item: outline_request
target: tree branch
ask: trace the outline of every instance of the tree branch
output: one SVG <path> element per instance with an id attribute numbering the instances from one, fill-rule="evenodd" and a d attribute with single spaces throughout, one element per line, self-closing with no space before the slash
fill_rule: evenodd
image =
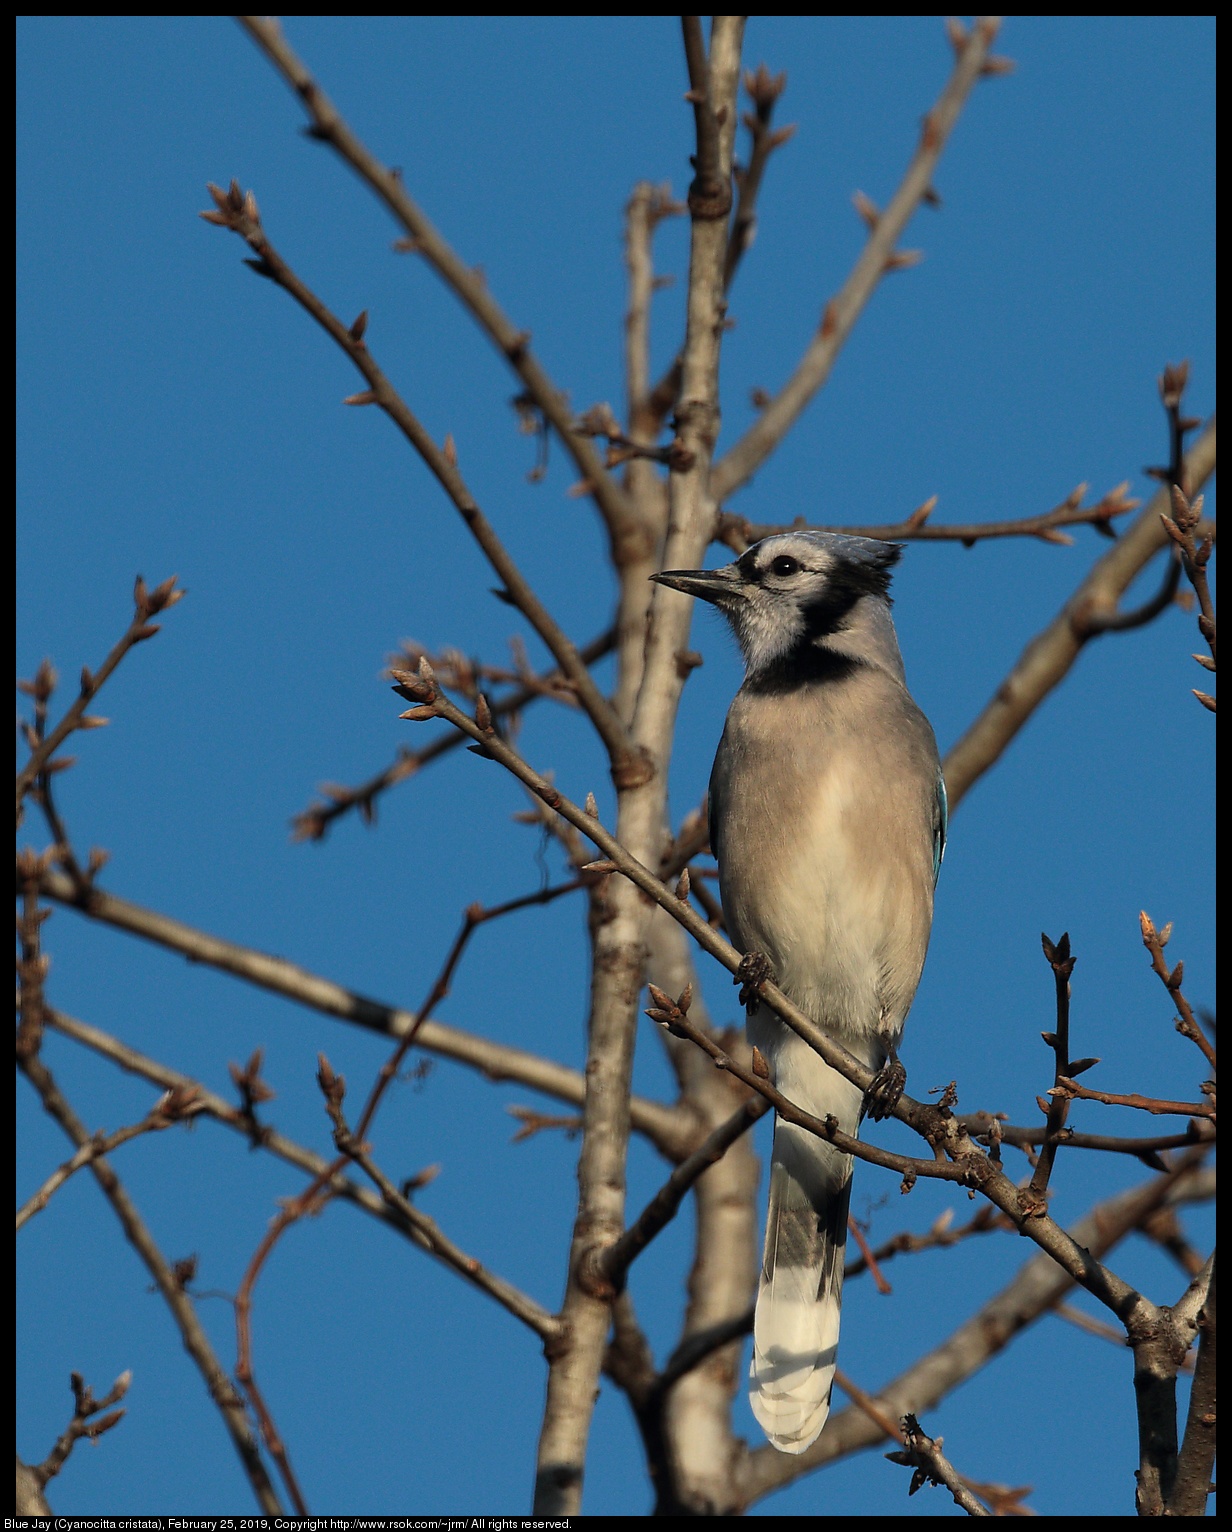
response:
<path id="1" fill-rule="evenodd" d="M 242 1402 L 213 1349 L 191 1301 L 176 1278 L 106 1157 L 96 1157 L 89 1166 L 122 1226 L 127 1237 L 144 1262 L 181 1333 L 184 1346 L 201 1373 L 209 1395 L 218 1408 L 261 1509 L 266 1515 L 281 1516 L 284 1512 L 263 1463 Z M 57 1087 L 54 1078 L 38 1056 L 18 1053 L 18 1064 L 37 1091 L 45 1108 L 79 1149 L 91 1143 L 91 1137 Z"/>
<path id="2" fill-rule="evenodd" d="M 562 1315 L 570 1341 L 549 1359 L 547 1395 L 538 1452 L 534 1508 L 538 1515 L 567 1515 L 579 1511 L 587 1441 L 611 1319 L 609 1303 L 587 1291 L 580 1278 L 589 1249 L 614 1242 L 624 1230 L 629 1097 L 649 910 L 635 888 L 622 882 L 608 890 L 606 920 L 594 926 L 584 1137 L 578 1164 L 579 1194 Z M 681 397 L 677 410 L 677 445 L 669 477 L 669 512 L 663 556 L 676 568 L 698 564 L 709 540 L 714 511 L 706 487 L 718 424 L 718 365 L 723 313 L 722 281 L 743 18 L 713 18 L 702 110 L 716 131 L 717 159 L 712 165 L 710 139 L 698 141 L 698 175 L 690 192 L 691 236 Z M 651 770 L 617 776 L 617 835 L 641 865 L 656 865 L 662 845 L 666 806 L 666 780 L 679 698 L 688 671 L 679 658 L 686 649 L 692 602 L 665 588 L 655 588 L 630 733 Z"/>
<path id="3" fill-rule="evenodd" d="M 573 431 L 573 413 L 566 397 L 557 390 L 530 349 L 530 333 L 516 329 L 489 291 L 480 272 L 466 267 L 409 195 L 399 174 L 383 165 L 355 135 L 284 38 L 279 21 L 270 17 L 240 16 L 240 22 L 298 96 L 311 121 L 308 136 L 329 144 L 376 194 L 409 236 L 395 247 L 422 255 L 466 308 L 515 371 L 538 411 L 550 422 L 577 467 L 607 525 L 617 567 L 645 542 L 645 532 L 633 503 L 607 471 L 591 443 Z"/>
<path id="4" fill-rule="evenodd" d="M 1217 1400 L 1216 1387 L 1216 1263 L 1212 1254 L 1209 1273 L 1209 1281 L 1197 1320 L 1200 1337 L 1184 1436 L 1179 1456 L 1174 1487 L 1167 1509 L 1173 1516 L 1202 1516 L 1206 1514 L 1207 1498 L 1213 1489 L 1212 1478 L 1216 1446 Z"/>
<path id="5" fill-rule="evenodd" d="M 1007 1286 L 989 1300 L 942 1343 L 877 1392 L 876 1399 L 886 1415 L 895 1420 L 910 1411 L 920 1415 L 936 1407 L 945 1396 L 980 1369 L 1032 1323 L 1055 1306 L 1074 1284 L 1073 1278 L 1045 1252 L 1030 1259 Z M 768 1445 L 747 1452 L 733 1471 L 745 1507 L 815 1469 L 876 1444 L 885 1434 L 864 1414 L 853 1406 L 832 1416 L 818 1441 L 799 1457 L 782 1454 Z M 1190 1163 L 1099 1204 L 1073 1226 L 1067 1236 L 1097 1259 L 1105 1256 L 1153 1210 L 1171 1200 L 1207 1199 L 1214 1195 L 1214 1176 Z"/>
<path id="6" fill-rule="evenodd" d="M 1086 641 L 1098 631 L 1097 621 L 1103 614 L 1115 612 L 1118 601 L 1138 573 L 1168 542 L 1160 517 L 1170 504 L 1169 491 L 1161 488 L 1113 547 L 1099 560 L 1050 625 L 1031 641 L 988 705 L 945 757 L 944 769 L 951 810 L 996 761 L 1024 723 L 1072 667 Z M 1216 424 L 1214 416 L 1185 458 L 1185 474 L 1196 491 L 1215 470 Z"/>
<path id="7" fill-rule="evenodd" d="M 452 731 L 418 751 L 400 749 L 395 760 L 383 770 L 355 788 L 331 786 L 317 790 L 325 794 L 325 801 L 314 803 L 292 819 L 293 840 L 321 840 L 333 821 L 355 808 L 366 823 L 373 823 L 377 799 L 391 787 L 415 774 L 424 767 L 460 745 L 463 737 Z M 563 674 L 557 666 L 507 695 L 489 701 L 493 718 L 509 718 L 543 696 Z M 582 660 L 588 667 L 610 653 L 616 643 L 616 629 L 610 628 L 579 651 Z"/>
<path id="8" fill-rule="evenodd" d="M 254 269 L 287 292 L 334 340 L 369 384 L 368 390 L 344 401 L 356 405 L 378 405 L 404 434 L 450 498 L 503 583 L 510 598 L 535 629 L 575 689 L 579 701 L 608 750 L 615 771 L 626 766 L 632 752 L 626 728 L 596 684 L 575 646 L 547 611 L 515 563 L 470 492 L 457 467 L 457 455 L 450 437 L 443 448 L 437 445 L 373 359 L 364 339 L 367 322 L 366 310 L 348 328 L 297 276 L 266 239 L 253 193 L 243 194 L 234 180 L 227 192 L 210 186 L 217 210 L 201 214 L 202 218 L 237 233 L 255 253 Z"/>
<path id="9" fill-rule="evenodd" d="M 1087 485 L 1079 485 L 1066 500 L 1044 514 L 1017 519 L 967 524 L 933 524 L 928 519 L 936 503 L 935 495 L 899 524 L 834 526 L 797 520 L 787 524 L 755 524 L 734 513 L 720 513 L 715 538 L 738 554 L 765 537 L 806 527 L 886 541 L 958 541 L 969 547 L 982 540 L 1028 535 L 1054 544 L 1071 545 L 1074 540 L 1059 529 L 1088 524 L 1112 537 L 1111 519 L 1138 507 L 1141 502 L 1126 496 L 1127 482 L 1108 492 L 1095 506 L 1081 506 Z"/>
<path id="10" fill-rule="evenodd" d="M 85 709 L 128 652 L 137 644 L 155 635 L 161 625 L 151 623 L 149 618 L 177 603 L 186 592 L 176 589 L 174 575 L 149 593 L 143 579 L 138 575 L 134 591 L 135 612 L 129 627 L 113 647 L 96 673 L 83 666 L 79 694 L 67 710 L 60 722 L 45 738 L 32 742 L 31 756 L 16 776 L 16 802 L 19 824 L 22 800 L 40 773 L 45 770 L 54 753 L 73 731 L 104 725 L 108 720 L 89 717 Z M 35 682 L 20 682 L 18 688 L 33 696 L 40 680 L 36 677 Z M 53 685 L 55 672 L 50 672 Z"/>
<path id="11" fill-rule="evenodd" d="M 44 895 L 93 919 L 109 924 L 326 1014 L 397 1039 L 414 1024 L 414 1013 L 368 998 L 283 959 L 208 935 L 200 930 L 95 888 L 79 892 L 68 877 L 49 869 L 40 874 L 39 886 Z M 429 1019 L 424 1021 L 415 1042 L 422 1049 L 478 1070 L 493 1081 L 512 1080 L 560 1100 L 581 1105 L 586 1095 L 584 1074 L 548 1059 Z M 635 1096 L 630 1103 L 631 1123 L 670 1159 L 684 1158 L 696 1146 L 696 1130 L 691 1118 L 664 1104 Z"/>
<path id="12" fill-rule="evenodd" d="M 716 503 L 723 502 L 745 483 L 777 447 L 828 376 L 841 349 L 882 276 L 891 265 L 897 241 L 929 188 L 944 146 L 970 92 L 987 65 L 991 45 L 1000 24 L 997 18 L 980 18 L 963 44 L 950 80 L 924 121 L 920 143 L 900 186 L 884 212 L 878 216 L 862 252 L 843 287 L 826 306 L 822 323 L 789 381 L 740 440 L 716 463 L 709 488 Z"/>
<path id="13" fill-rule="evenodd" d="M 332 1196 L 344 1199 L 390 1227 L 456 1270 L 460 1261 L 468 1281 L 475 1277 L 470 1265 L 483 1269 L 449 1240 L 434 1221 L 417 1212 L 414 1219 L 407 1217 L 400 1203 L 391 1203 L 347 1177 L 322 1156 L 264 1125 L 253 1135 L 251 1119 L 195 1080 L 130 1048 L 108 1033 L 48 1007 L 47 1020 L 51 1027 L 129 1071 L 160 1085 L 167 1090 L 191 1094 L 195 1111 L 216 1121 L 247 1138 L 250 1143 L 304 1172 Z M 524 1300 L 535 1323 L 531 1324 L 537 1331 L 553 1317 L 531 1299 Z"/>

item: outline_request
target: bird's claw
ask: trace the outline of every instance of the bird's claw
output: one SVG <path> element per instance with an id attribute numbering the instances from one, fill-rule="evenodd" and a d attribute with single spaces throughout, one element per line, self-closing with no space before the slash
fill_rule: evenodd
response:
<path id="1" fill-rule="evenodd" d="M 904 1092 L 907 1076 L 906 1069 L 892 1050 L 889 1057 L 874 1077 L 865 1096 L 865 1110 L 875 1122 L 891 1116 Z"/>
<path id="2" fill-rule="evenodd" d="M 747 1008 L 757 1003 L 763 984 L 774 980 L 774 971 L 767 956 L 759 951 L 744 955 L 733 977 L 733 982 L 740 985 L 739 1003 Z"/>

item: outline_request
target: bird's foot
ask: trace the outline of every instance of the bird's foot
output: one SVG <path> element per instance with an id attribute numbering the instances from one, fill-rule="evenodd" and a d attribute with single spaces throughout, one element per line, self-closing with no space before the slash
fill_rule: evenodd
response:
<path id="1" fill-rule="evenodd" d="M 875 1122 L 891 1116 L 905 1090 L 907 1072 L 895 1053 L 892 1049 L 886 1062 L 876 1074 L 865 1096 L 865 1111 Z"/>
<path id="2" fill-rule="evenodd" d="M 757 1003 L 763 984 L 774 980 L 774 971 L 767 956 L 759 951 L 744 955 L 733 977 L 733 983 L 741 985 L 739 997 L 740 1004 L 746 1008 Z"/>

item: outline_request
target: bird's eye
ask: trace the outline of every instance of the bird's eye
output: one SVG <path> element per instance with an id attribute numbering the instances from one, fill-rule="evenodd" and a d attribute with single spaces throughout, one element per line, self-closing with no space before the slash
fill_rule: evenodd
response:
<path id="1" fill-rule="evenodd" d="M 797 572 L 801 566 L 795 558 L 781 554 L 772 561 L 771 570 L 776 576 L 787 577 Z"/>

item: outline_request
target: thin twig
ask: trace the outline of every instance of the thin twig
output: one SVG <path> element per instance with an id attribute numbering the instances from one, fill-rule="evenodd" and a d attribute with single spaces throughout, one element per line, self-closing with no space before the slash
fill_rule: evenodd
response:
<path id="1" fill-rule="evenodd" d="M 682 1201 L 699 1177 L 722 1157 L 730 1146 L 770 1109 L 770 1102 L 751 1098 L 743 1103 L 730 1117 L 710 1134 L 690 1157 L 682 1162 L 616 1243 L 608 1247 L 595 1262 L 596 1269 L 592 1281 L 606 1283 L 613 1295 L 623 1285 L 629 1266 L 675 1216 Z"/>
<path id="2" fill-rule="evenodd" d="M 39 889 L 45 896 L 94 919 L 126 931 L 311 1008 L 386 1036 L 401 1037 L 415 1022 L 413 1013 L 359 994 L 284 959 L 215 937 L 168 916 L 94 888 L 82 894 L 65 875 L 45 867 L 39 875 Z M 513 1081 L 578 1106 L 586 1099 L 585 1075 L 544 1057 L 429 1019 L 422 1023 L 418 1036 L 419 1048 L 476 1069 L 492 1081 Z M 631 1124 L 670 1159 L 681 1159 L 695 1148 L 696 1131 L 690 1115 L 639 1095 L 630 1100 Z"/>
<path id="3" fill-rule="evenodd" d="M 531 351 L 529 333 L 515 328 L 491 294 L 481 272 L 466 267 L 409 195 L 401 175 L 382 164 L 359 140 L 287 42 L 276 18 L 241 16 L 241 23 L 298 96 L 311 120 L 308 135 L 331 146 L 383 202 L 408 236 L 396 246 L 423 256 L 464 305 L 517 374 L 538 411 L 550 422 L 574 461 L 607 524 L 618 566 L 622 561 L 624 544 L 638 545 L 645 539 L 639 515 L 617 481 L 608 473 L 590 443 L 573 432 L 573 414 L 566 397 L 554 386 Z"/>
<path id="4" fill-rule="evenodd" d="M 1145 1111 L 1154 1115 L 1178 1115 L 1215 1118 L 1217 1108 L 1210 1102 L 1190 1103 L 1149 1097 L 1139 1094 L 1117 1094 L 1092 1090 L 1062 1076 L 1048 1094 L 1054 1097 L 1097 1101 L 1106 1104 L 1124 1106 Z"/>
<path id="5" fill-rule="evenodd" d="M 240 1398 L 218 1358 L 198 1318 L 191 1298 L 184 1292 L 106 1157 L 95 1157 L 89 1166 L 121 1223 L 126 1235 L 148 1268 L 181 1333 L 184 1346 L 201 1373 L 209 1395 L 218 1408 L 261 1509 L 266 1515 L 282 1516 L 282 1507 L 261 1458 Z M 45 1108 L 79 1149 L 90 1143 L 92 1138 L 61 1093 L 52 1076 L 39 1057 L 18 1055 L 18 1065 L 38 1092 Z"/>
<path id="6" fill-rule="evenodd" d="M 471 1258 L 452 1244 L 432 1220 L 407 1219 L 401 1208 L 390 1204 L 367 1187 L 348 1179 L 322 1156 L 266 1126 L 255 1146 L 298 1168 L 333 1195 L 351 1203 L 411 1240 L 420 1248 L 445 1260 L 442 1249 L 449 1248 L 454 1258 L 446 1262 L 457 1269 L 458 1260 L 466 1267 L 463 1274 L 472 1279 Z M 196 1081 L 138 1052 L 104 1031 L 48 1007 L 47 1024 L 127 1070 L 168 1089 L 191 1095 L 195 1111 L 224 1125 L 251 1140 L 246 1116 Z"/>
<path id="7" fill-rule="evenodd" d="M 37 1481 L 40 1495 L 48 1482 L 60 1472 L 78 1440 L 84 1438 L 94 1441 L 118 1424 L 127 1412 L 121 1409 L 106 1415 L 101 1414 L 125 1397 L 131 1384 L 132 1372 L 126 1370 L 115 1381 L 110 1391 L 101 1399 L 95 1400 L 92 1390 L 85 1383 L 81 1374 L 74 1372 L 70 1375 L 70 1384 L 74 1397 L 74 1414 L 44 1462 L 29 1467 L 28 1471 Z"/>
<path id="8" fill-rule="evenodd" d="M 78 696 L 52 731 L 34 745 L 28 760 L 16 777 L 16 803 L 20 822 L 21 801 L 61 744 L 76 730 L 97 727 L 107 722 L 85 714 L 86 708 L 128 652 L 137 644 L 154 636 L 161 625 L 149 622 L 151 617 L 177 603 L 186 592 L 175 589 L 176 576 L 163 582 L 152 591 L 147 590 L 144 580 L 138 575 L 134 591 L 135 612 L 127 630 L 116 643 L 96 673 L 83 666 Z M 18 683 L 21 689 L 28 692 L 38 683 Z"/>
<path id="9" fill-rule="evenodd" d="M 723 512 L 717 520 L 715 540 L 732 548 L 738 554 L 765 537 L 806 527 L 886 541 L 917 541 L 960 542 L 967 548 L 982 540 L 1023 536 L 1061 545 L 1071 545 L 1074 540 L 1059 529 L 1086 524 L 1111 535 L 1111 519 L 1137 508 L 1142 502 L 1127 497 L 1128 481 L 1109 492 L 1095 506 L 1080 505 L 1088 486 L 1081 485 L 1056 507 L 1043 514 L 1016 519 L 971 524 L 934 524 L 928 518 L 937 501 L 935 496 L 902 522 L 882 525 L 835 525 L 797 521 L 787 524 L 755 524 L 734 513 Z"/>
<path id="10" fill-rule="evenodd" d="M 386 1204 L 398 1212 L 414 1231 L 425 1248 L 493 1299 L 548 1343 L 560 1337 L 561 1325 L 557 1318 L 514 1286 L 485 1268 L 478 1260 L 464 1252 L 443 1233 L 433 1219 L 422 1213 L 405 1197 L 372 1159 L 366 1147 L 346 1128 L 345 1119 L 340 1119 L 341 1127 L 336 1129 L 336 1139 L 346 1158 L 354 1162 L 377 1186 Z"/>
<path id="11" fill-rule="evenodd" d="M 1213 1072 L 1217 1065 L 1216 1050 L 1203 1031 L 1181 989 L 1184 970 L 1182 961 L 1170 969 L 1164 957 L 1164 949 L 1172 933 L 1171 921 L 1160 932 L 1147 913 L 1142 911 L 1139 918 L 1143 942 L 1151 957 L 1151 967 L 1160 979 L 1181 1014 L 1176 1023 L 1176 1030 L 1197 1045 Z"/>
<path id="12" fill-rule="evenodd" d="M 347 402 L 358 405 L 377 404 L 404 434 L 450 498 L 501 580 L 510 598 L 535 629 L 576 691 L 578 698 L 608 750 L 615 770 L 634 756 L 626 729 L 598 687 L 574 645 L 548 612 L 511 557 L 459 473 L 452 437 L 439 447 L 373 359 L 365 341 L 366 311 L 349 328 L 306 286 L 266 239 L 253 193 L 243 194 L 234 180 L 227 192 L 211 185 L 216 208 L 200 216 L 239 235 L 255 253 L 254 269 L 284 290 L 316 321 L 345 353 L 370 386 L 366 392 L 352 396 Z"/>
<path id="13" fill-rule="evenodd" d="M 75 1172 L 127 1142 L 146 1133 L 160 1131 L 195 1114 L 197 1109 L 191 1097 L 169 1089 L 152 1111 L 140 1122 L 123 1127 L 108 1135 L 98 1132 L 69 1159 L 61 1164 L 17 1212 L 15 1228 L 19 1231 L 33 1216 L 45 1208 L 53 1195 Z"/>
<path id="14" fill-rule="evenodd" d="M 963 1479 L 941 1452 L 941 1439 L 932 1439 L 924 1432 L 914 1414 L 909 1413 L 902 1419 L 904 1449 L 885 1455 L 891 1461 L 914 1469 L 908 1494 L 914 1494 L 923 1484 L 931 1482 L 948 1489 L 956 1503 L 970 1516 L 987 1516 L 992 1514 L 967 1487 Z"/>
<path id="15" fill-rule="evenodd" d="M 458 1249 L 400 1193 L 396 1193 L 363 1155 L 364 1140 L 385 1094 L 433 1008 L 448 995 L 454 973 L 474 930 L 483 923 L 531 905 L 542 905 L 586 885 L 588 879 L 582 878 L 489 908 L 473 903 L 465 912 L 462 926 L 423 1002 L 389 1058 L 382 1065 L 366 1100 L 354 1135 L 341 1123 L 340 1104 L 345 1085 L 321 1054 L 318 1081 L 337 1117 L 335 1134 L 341 1157 L 320 1171 L 306 1190 L 283 1204 L 249 1261 L 234 1301 L 237 1342 L 236 1373 L 261 1423 L 263 1437 L 278 1466 L 300 1515 L 308 1514 L 281 1435 L 257 1382 L 253 1365 L 252 1314 L 253 1291 L 262 1270 L 280 1239 L 300 1219 L 319 1210 L 330 1197 L 330 1184 L 351 1158 L 379 1185 L 386 1202 L 403 1215 L 434 1253 L 531 1324 L 533 1315 L 550 1328 L 556 1323 L 532 1302 Z"/>
<path id="16" fill-rule="evenodd" d="M 1070 980 L 1076 960 L 1071 954 L 1068 933 L 1064 933 L 1055 945 L 1046 935 L 1041 938 L 1045 957 L 1052 969 L 1055 988 L 1056 1032 L 1044 1034 L 1044 1039 L 1054 1052 L 1054 1086 L 1070 1075 L 1074 1067 L 1069 1058 L 1069 1026 Z M 1055 1093 L 1050 1100 L 1043 1144 L 1030 1181 L 1023 1194 L 1046 1206 L 1048 1187 L 1056 1155 L 1058 1136 L 1064 1128 L 1069 1106 L 1069 1097 Z"/>
<path id="17" fill-rule="evenodd" d="M 1070 670 L 1086 642 L 1100 631 L 1098 618 L 1116 611 L 1118 601 L 1139 572 L 1167 543 L 1167 535 L 1159 519 L 1170 503 L 1166 489 L 1157 492 L 1128 529 L 1089 572 L 1052 622 L 1030 641 L 983 711 L 947 754 L 943 763 L 950 806 L 952 811 L 975 782 L 994 764 L 1025 722 Z M 1186 479 L 1197 489 L 1214 472 L 1216 456 L 1216 422 L 1213 416 L 1185 458 Z"/>
<path id="18" fill-rule="evenodd" d="M 451 731 L 416 752 L 401 747 L 394 762 L 355 788 L 332 785 L 318 790 L 325 794 L 325 801 L 314 803 L 292 819 L 293 840 L 322 840 L 333 821 L 355 809 L 368 824 L 374 822 L 376 801 L 388 789 L 414 775 L 425 766 L 461 745 L 463 737 Z M 563 676 L 559 667 L 553 667 L 507 696 L 488 700 L 493 718 L 504 718 L 519 714 L 530 704 L 547 694 L 554 680 Z M 610 628 L 580 651 L 583 662 L 589 667 L 610 652 L 616 641 L 615 628 Z"/>
<path id="19" fill-rule="evenodd" d="M 884 273 L 892 267 L 896 243 L 931 184 L 943 148 L 971 90 L 984 71 L 999 24 L 998 18 L 979 18 L 962 48 L 949 81 L 932 109 L 924 117 L 920 143 L 899 188 L 869 234 L 865 247 L 841 290 L 827 303 L 820 328 L 790 379 L 746 433 L 713 467 L 710 488 L 715 501 L 720 503 L 745 484 L 778 445 L 828 376 L 840 351 Z"/>

